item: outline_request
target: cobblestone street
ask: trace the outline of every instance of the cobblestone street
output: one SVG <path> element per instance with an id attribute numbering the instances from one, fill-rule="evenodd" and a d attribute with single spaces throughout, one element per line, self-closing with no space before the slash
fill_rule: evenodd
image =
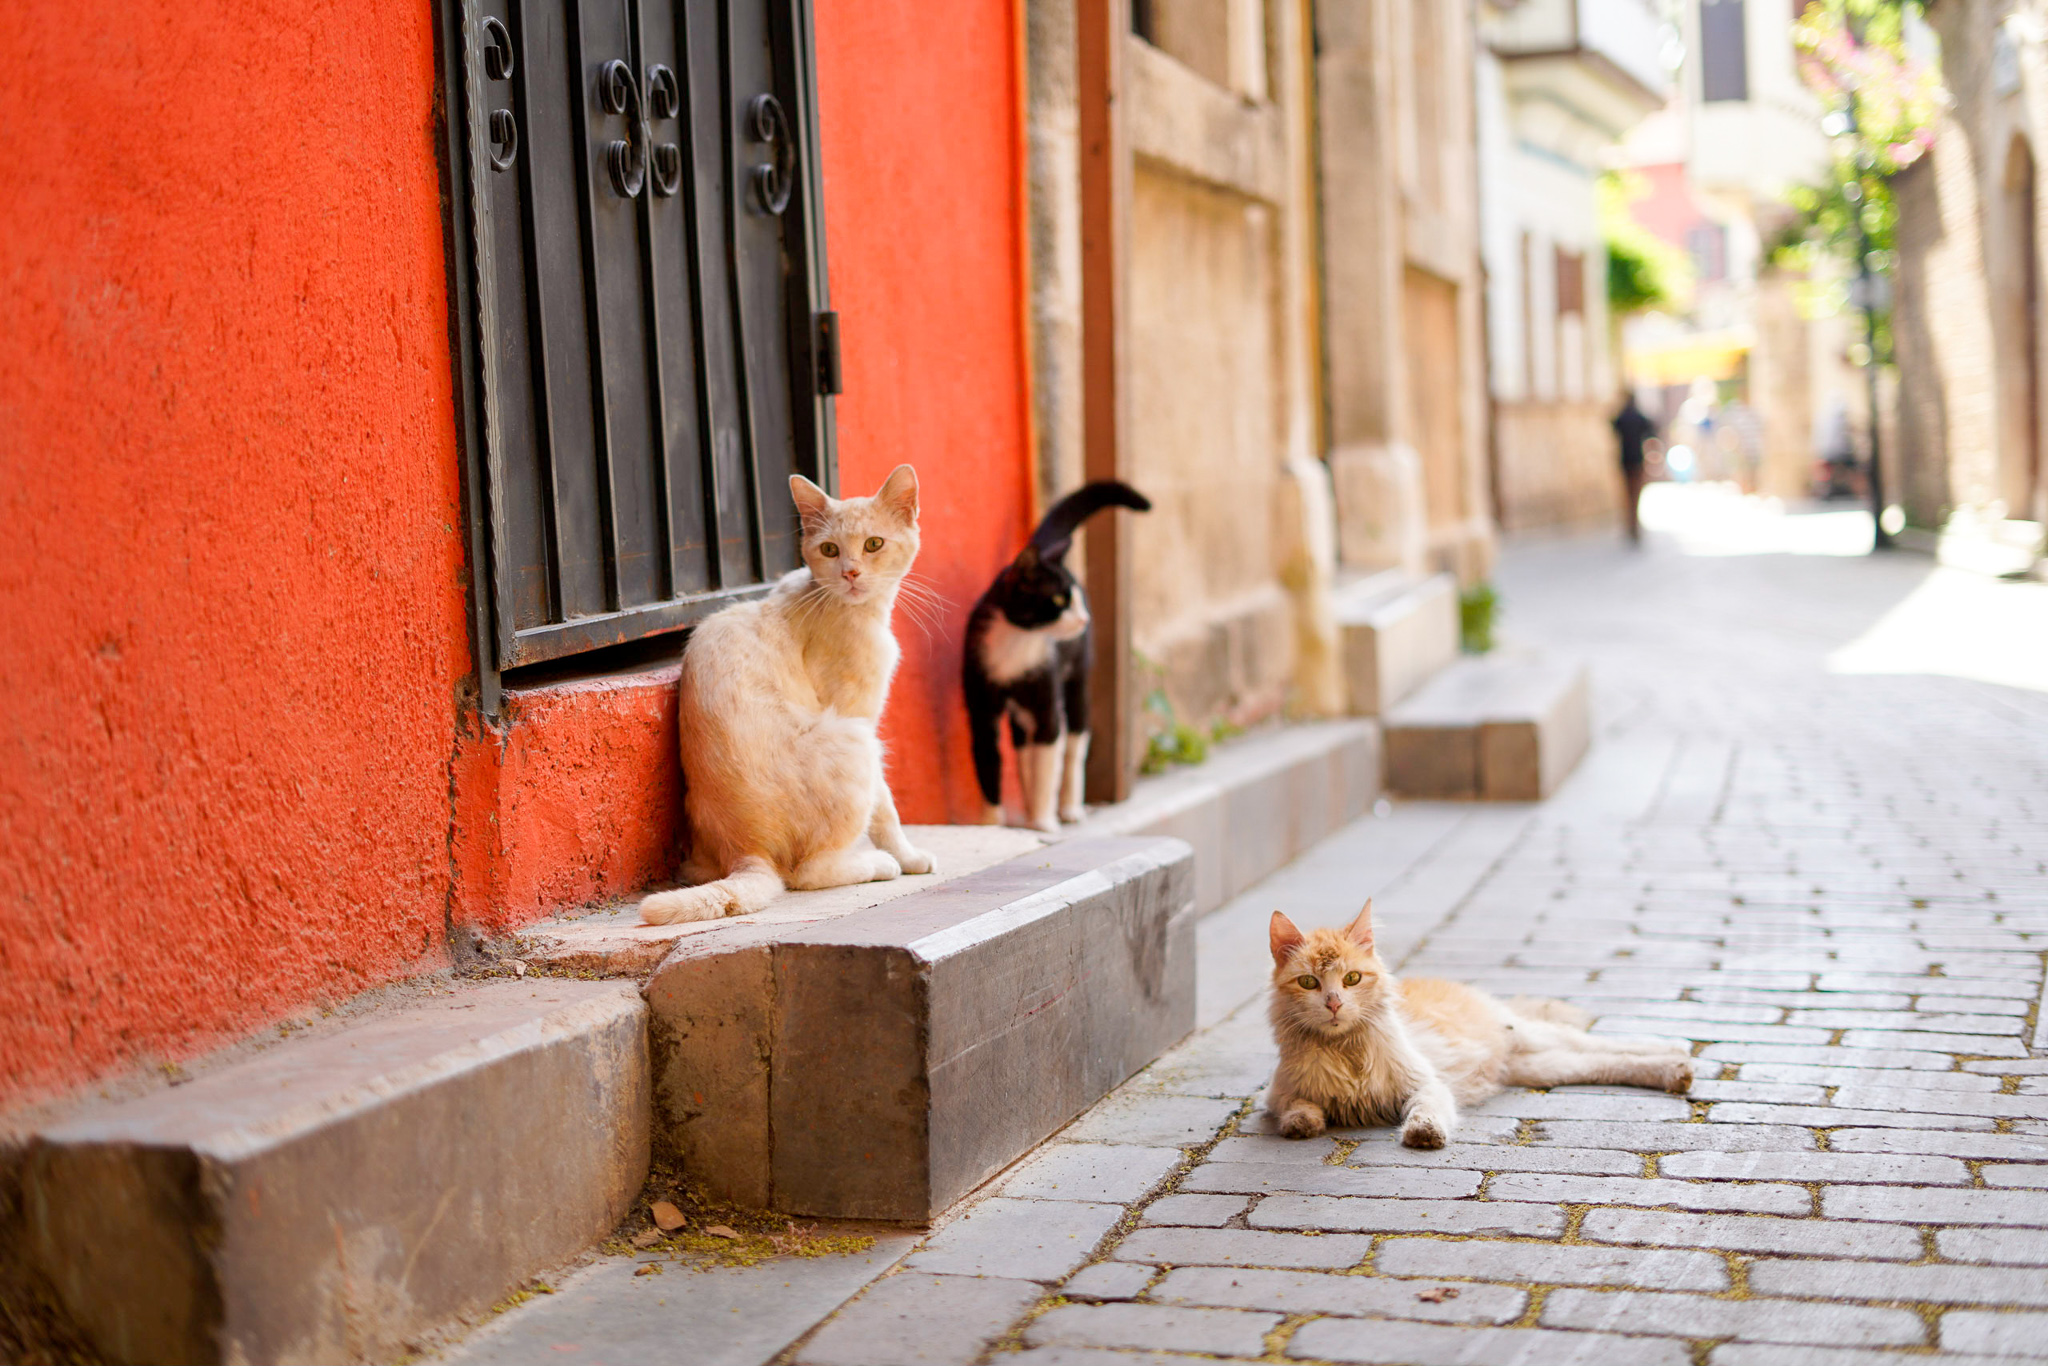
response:
<path id="1" fill-rule="evenodd" d="M 1783 537 L 1840 531 L 1823 517 L 1657 535 L 1644 553 L 1572 540 L 1514 550 L 1501 569 L 1507 637 L 1586 654 L 1595 664 L 1596 748 L 1558 797 L 1534 808 L 1404 804 L 1353 825 L 1201 925 L 1201 1032 L 1046 1145 L 781 1358 L 810 1366 L 1001 1360 L 1021 1366 L 1161 1366 L 1204 1358 L 1400 1363 L 1834 1366 L 2048 1357 L 2048 1057 L 2037 1029 L 2048 940 L 2048 694 L 2020 687 L 2048 641 L 2048 590 L 1936 569 L 1926 558 L 1783 553 Z M 1690 1099 L 1608 1087 L 1510 1093 L 1467 1113 L 1447 1148 L 1409 1152 L 1379 1129 L 1292 1143 L 1268 1132 L 1257 1103 L 1274 1058 L 1263 1010 L 1266 917 L 1277 906 L 1305 924 L 1342 924 L 1369 894 L 1378 901 L 1381 953 L 1400 971 L 1573 1000 L 1598 1014 L 1597 1030 L 1689 1040 L 1701 1067 Z M 1944 625 L 1973 612 L 1994 625 L 2010 656 L 1970 661 L 1942 645 Z M 1711 494 L 1659 504 L 1695 530 Z"/>

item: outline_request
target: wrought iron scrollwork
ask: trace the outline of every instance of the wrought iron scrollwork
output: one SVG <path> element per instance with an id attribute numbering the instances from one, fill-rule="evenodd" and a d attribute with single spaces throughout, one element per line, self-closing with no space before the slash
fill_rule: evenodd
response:
<path id="1" fill-rule="evenodd" d="M 755 95 L 748 107 L 748 118 L 755 140 L 768 145 L 770 161 L 753 169 L 750 179 L 760 208 L 773 215 L 781 215 L 787 207 L 795 181 L 795 151 L 789 123 L 779 102 L 772 93 Z"/>
<path id="2" fill-rule="evenodd" d="M 488 78 L 495 81 L 508 80 L 515 70 L 515 53 L 510 35 L 504 23 L 493 15 L 482 19 L 481 27 L 484 41 L 483 54 L 484 67 Z"/>
<path id="3" fill-rule="evenodd" d="M 601 105 L 607 114 L 625 116 L 628 138 L 609 142 L 606 153 L 606 160 L 613 188 L 619 196 L 630 199 L 638 196 L 645 182 L 648 160 L 648 130 L 640 88 L 631 70 L 624 62 L 615 59 L 607 62 L 599 73 L 598 90 Z"/>
<path id="4" fill-rule="evenodd" d="M 491 112 L 489 119 L 490 145 L 488 156 L 493 169 L 499 172 L 509 171 L 515 162 L 519 145 L 518 129 L 516 120 L 511 110 L 501 108 Z"/>
<path id="5" fill-rule="evenodd" d="M 647 70 L 645 81 L 646 104 L 649 120 L 675 120 L 681 112 L 681 93 L 676 74 L 667 65 L 655 64 Z M 674 196 L 680 190 L 682 173 L 682 156 L 680 147 L 674 142 L 652 143 L 651 126 L 647 133 L 647 143 L 651 148 L 649 169 L 655 194 L 664 197 Z"/>

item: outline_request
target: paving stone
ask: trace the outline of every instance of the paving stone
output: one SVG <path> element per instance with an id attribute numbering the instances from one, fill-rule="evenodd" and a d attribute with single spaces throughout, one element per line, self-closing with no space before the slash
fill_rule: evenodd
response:
<path id="1" fill-rule="evenodd" d="M 1072 1299 L 1088 1301 L 1122 1301 L 1134 1299 L 1145 1291 L 1155 1272 L 1154 1268 L 1137 1263 L 1106 1261 L 1084 1266 L 1061 1287 L 1060 1293 Z"/>
<path id="2" fill-rule="evenodd" d="M 1948 1071 L 1954 1067 L 1954 1059 L 1945 1053 L 1924 1049 L 1871 1049 L 1834 1046 L 1818 1047 L 1732 1043 L 1714 1043 L 1697 1055 L 1704 1061 L 1801 1063 L 1816 1065 L 1842 1065 L 1863 1068 Z"/>
<path id="3" fill-rule="evenodd" d="M 1824 1028 L 1928 1031 L 1966 1035 L 1991 1035 L 2020 1034 L 2025 1028 L 2024 1020 L 2003 1015 L 1922 1010 L 1902 1011 L 1879 1011 L 1836 1009 L 1799 1009 L 1792 1012 L 1786 1023 L 1815 1025 Z"/>
<path id="4" fill-rule="evenodd" d="M 2002 1159 L 2028 1161 L 2048 1161 L 2048 1137 L 2019 1134 L 1978 1133 L 1955 1133 L 1930 1129 L 1870 1129 L 1848 1128 L 1834 1130 L 1830 1135 L 1829 1148 L 1837 1151 L 1941 1154 L 1966 1159 Z"/>
<path id="5" fill-rule="evenodd" d="M 1270 1193 L 1455 1198 L 1476 1194 L 1483 1178 L 1481 1172 L 1407 1167 L 1362 1168 L 1258 1163 L 1217 1163 L 1198 1166 L 1183 1179 L 1178 1189 L 1187 1192 L 1261 1194 Z"/>
<path id="6" fill-rule="evenodd" d="M 1155 1200 L 1144 1209 L 1140 1222 L 1149 1225 L 1221 1227 L 1246 1210 L 1250 1198 L 1240 1195 L 1171 1194 Z"/>
<path id="7" fill-rule="evenodd" d="M 1742 1079 L 1727 1080 L 1707 1078 L 1695 1081 L 1688 1092 L 1688 1099 L 1699 1101 L 1798 1104 L 1827 1104 L 1828 1093 L 1821 1085 L 1799 1084 Z"/>
<path id="8" fill-rule="evenodd" d="M 1833 1103 L 1839 1107 L 1887 1110 L 1908 1110 L 1950 1115 L 1979 1115 L 2014 1118 L 2048 1118 L 2048 1098 L 1924 1089 L 1892 1086 L 1855 1085 L 1838 1088 Z"/>
<path id="9" fill-rule="evenodd" d="M 1690 1105 L 1678 1097 L 1645 1092 L 1629 1093 L 1593 1093 L 1561 1090 L 1546 1092 L 1508 1092 L 1484 1102 L 1485 1113 L 1537 1119 L 1631 1121 L 1638 1122 L 1681 1121 L 1691 1118 Z"/>
<path id="10" fill-rule="evenodd" d="M 1146 1304 L 1061 1305 L 1036 1318 L 1026 1330 L 1025 1341 L 1030 1346 L 1050 1345 L 1142 1348 L 1189 1351 L 1231 1356 L 1262 1356 L 1264 1337 L 1282 1322 L 1278 1314 Z"/>
<path id="11" fill-rule="evenodd" d="M 1682 1179 L 1812 1181 L 1843 1183 L 1943 1184 L 1970 1185 L 1970 1171 L 1959 1159 L 1927 1155 L 1871 1154 L 1828 1151 L 1805 1153 L 1757 1152 L 1696 1152 L 1670 1155 L 1659 1159 L 1658 1175 Z"/>
<path id="12" fill-rule="evenodd" d="M 2016 1228 L 1950 1228 L 1936 1231 L 1936 1242 L 1940 1257 L 1957 1262 L 1986 1264 L 2048 1267 L 2048 1230 Z"/>
<path id="13" fill-rule="evenodd" d="M 1349 1268 L 1361 1262 L 1371 1247 L 1371 1238 L 1342 1234 L 1289 1233 L 1244 1229 L 1141 1228 L 1128 1235 L 1111 1254 L 1117 1259 L 1173 1266 L 1208 1265 L 1292 1268 Z"/>
<path id="14" fill-rule="evenodd" d="M 1850 972 L 1828 971 L 1820 974 L 1816 985 L 1822 990 L 1890 990 L 1916 994 L 1930 990 L 1949 992 L 1973 991 L 1985 995 L 2005 995 L 2025 999 L 2034 995 L 2022 979 L 2001 978 L 1987 979 L 1960 979 L 1949 976 L 1938 977 L 1878 972 Z"/>
<path id="15" fill-rule="evenodd" d="M 1821 1198 L 1825 1217 L 1897 1222 L 2037 1226 L 2048 1226 L 2048 1192 L 1842 1186 L 1826 1188 Z"/>
<path id="16" fill-rule="evenodd" d="M 1943 1314 L 1940 1327 L 1941 1346 L 1949 1350 L 2039 1360 L 2044 1342 L 2048 1344 L 2048 1313 L 2003 1313 L 1967 1310 L 1959 1310 Z"/>
<path id="17" fill-rule="evenodd" d="M 1980 1168 L 1985 1186 L 2007 1188 L 2048 1189 L 2048 1165 L 2032 1164 L 1987 1164 Z"/>
<path id="18" fill-rule="evenodd" d="M 1332 1318 L 1312 1321 L 1296 1331 L 1286 1346 L 1288 1356 L 1353 1363 L 1407 1363 L 1413 1366 L 1570 1366 L 1684 1366 L 1692 1360 L 1685 1344 L 1676 1341 L 1602 1334 L 1552 1334 L 1537 1330 L 1355 1320 Z"/>
<path id="19" fill-rule="evenodd" d="M 1811 1194 L 1801 1187 L 1777 1184 L 1725 1185 L 1719 1183 L 1620 1177 L 1508 1173 L 1489 1179 L 1488 1198 L 1514 1201 L 1665 1206 L 1707 1211 L 1737 1210 L 1758 1213 L 1805 1214 L 1811 1211 Z"/>
<path id="20" fill-rule="evenodd" d="M 1707 1356 L 1708 1366 L 1908 1366 L 2005 1366 L 2001 1358 L 1972 1354 L 1936 1353 L 1904 1355 L 1881 1349 L 1798 1347 L 1752 1343 L 1726 1343 L 1714 1348 Z"/>
<path id="21" fill-rule="evenodd" d="M 1420 1199 L 1380 1199 L 1281 1195 L 1264 1198 L 1249 1214 L 1248 1223 L 1255 1228 L 1377 1232 L 1430 1232 L 1554 1237 L 1564 1232 L 1565 1213 L 1555 1205 L 1497 1201 L 1436 1201 Z"/>
<path id="22" fill-rule="evenodd" d="M 1213 1366 L 1214 1357 L 1162 1352 L 1129 1352 L 1103 1348 L 1055 1346 L 1034 1348 L 1012 1355 L 1001 1356 L 1002 1366 Z"/>
<path id="23" fill-rule="evenodd" d="M 1822 1262 L 1759 1260 L 1749 1266 L 1749 1284 L 1754 1294 L 1857 1300 L 1984 1304 L 2048 1305 L 2048 1280 L 2037 1271 L 1993 1266 L 1902 1265 L 1847 1261 Z"/>
<path id="24" fill-rule="evenodd" d="M 985 1199 L 936 1234 L 905 1263 L 912 1270 L 973 1276 L 997 1276 L 1048 1282 L 1061 1280 L 1091 1257 L 1096 1245 L 1123 1216 L 1122 1205 L 996 1198 Z"/>
<path id="25" fill-rule="evenodd" d="M 1060 1139 L 1157 1147 L 1199 1145 L 1209 1142 L 1240 1108 L 1242 1103 L 1232 1099 L 1152 1093 L 1125 1089 L 1111 1095 L 1058 1135 Z"/>
<path id="26" fill-rule="evenodd" d="M 1740 1076 L 1745 1080 L 1778 1081 L 1828 1086 L 1895 1084 L 1905 1079 L 1859 1067 L 1774 1063 L 1743 1063 Z M 1944 1072 L 1923 1069 L 1910 1074 L 1910 1085 L 1915 1088 L 1991 1093 L 2000 1089 L 1997 1076 L 1979 1075 L 1968 1071 Z"/>
<path id="27" fill-rule="evenodd" d="M 1821 1028 L 1770 1024 L 1727 1024 L 1704 1021 L 1692 1022 L 1664 1021 L 1647 1017 L 1603 1017 L 1592 1031 L 1599 1034 L 1617 1034 L 1720 1043 L 1753 1043 L 1779 1045 L 1827 1045 L 1831 1038 L 1830 1031 Z"/>
<path id="28" fill-rule="evenodd" d="M 1058 1143 L 1046 1145 L 1001 1185 L 1001 1194 L 1009 1197 L 1060 1200 L 1131 1202 L 1143 1196 L 1184 1160 L 1180 1149 L 1082 1143 Z"/>
<path id="29" fill-rule="evenodd" d="M 1592 1174 L 1640 1175 L 1643 1162 L 1635 1154 L 1615 1149 L 1453 1144 L 1434 1150 L 1411 1149 L 1396 1144 L 1362 1145 L 1349 1156 L 1347 1165 L 1363 1168 L 1425 1166 L 1501 1171 L 1565 1171 Z"/>
<path id="30" fill-rule="evenodd" d="M 1923 1251 L 1918 1231 L 1898 1225 L 1770 1216 L 1709 1215 L 1626 1209 L 1594 1209 L 1583 1219 L 1579 1236 L 1585 1240 L 1609 1243 L 1708 1248 L 1744 1252 L 1774 1252 L 1826 1257 L 1887 1258 L 1906 1261 L 1918 1260 Z"/>
<path id="31" fill-rule="evenodd" d="M 2039 1078 L 2048 1073 L 2048 1058 L 2032 1058 L 2028 1059 L 1987 1059 L 1966 1061 L 1962 1065 L 1964 1072 L 1998 1075 L 2019 1075 L 2029 1079 L 2022 1083 L 2022 1090 L 2043 1084 Z"/>
<path id="32" fill-rule="evenodd" d="M 1578 1121 L 1545 1121 L 1540 1124 L 1534 1140 L 1535 1144 L 1585 1148 L 1617 1148 L 1639 1153 L 1706 1150 L 1723 1151 L 1746 1151 L 1762 1149 L 1778 1151 L 1815 1150 L 1816 1140 L 1811 1128 L 1786 1125 L 1755 1125 L 1741 1130 L 1702 1123 L 1632 1123 L 1612 1124 Z"/>
<path id="33" fill-rule="evenodd" d="M 1736 1102 L 1715 1104 L 1708 1112 L 1709 1123 L 1744 1125 L 1763 1123 L 1797 1124 L 1818 1127 L 1851 1126 L 1874 1126 L 1908 1128 L 1949 1128 L 1991 1130 L 1995 1128 L 1994 1117 L 1972 1115 L 1946 1115 L 1921 1111 L 1888 1111 L 1850 1108 L 1761 1105 Z"/>
<path id="34" fill-rule="evenodd" d="M 1045 1293 L 1041 1286 L 1027 1281 L 906 1273 L 876 1282 L 866 1293 L 826 1322 L 798 1352 L 794 1360 L 802 1366 L 967 1366 Z"/>
<path id="35" fill-rule="evenodd" d="M 1731 1288 L 1725 1261 L 1711 1252 L 1627 1249 L 1509 1242 L 1445 1241 L 1403 1238 L 1384 1240 L 1374 1258 L 1374 1270 L 1386 1276 L 1458 1276 L 1481 1280 L 1686 1290 L 1721 1291 Z"/>
<path id="36" fill-rule="evenodd" d="M 1527 1292 L 1503 1286 L 1465 1283 L 1454 1287 L 1455 1296 L 1423 1298 L 1436 1288 L 1432 1283 L 1306 1272 L 1189 1266 L 1172 1271 L 1151 1294 L 1161 1302 L 1273 1310 L 1289 1314 L 1322 1314 L 1379 1316 L 1452 1323 L 1499 1324 L 1519 1319 L 1526 1306 Z"/>
<path id="37" fill-rule="evenodd" d="M 1486 1114 L 1467 1111 L 1459 1115 L 1452 1137 L 1462 1144 L 1486 1143 L 1491 1144 L 1510 1144 L 1518 1141 L 1521 1125 L 1519 1118 L 1505 1114 Z M 1358 1140 L 1363 1145 L 1400 1146 L 1398 1130 L 1391 1127 L 1370 1129 L 1332 1130 L 1335 1137 Z"/>
<path id="38" fill-rule="evenodd" d="M 2015 1038 L 2003 1035 L 1948 1033 L 1902 1030 L 1850 1029 L 1841 1035 L 1842 1046 L 1855 1048 L 1942 1051 L 1983 1056 L 2027 1057 L 2026 1046 Z"/>
<path id="39" fill-rule="evenodd" d="M 1275 1134 L 1260 1134 L 1227 1138 L 1216 1144 L 1205 1160 L 1211 1162 L 1269 1163 L 1291 1165 L 1322 1165 L 1338 1152 L 1336 1140 L 1332 1138 L 1289 1139 Z"/>
<path id="40" fill-rule="evenodd" d="M 1918 1315 L 1899 1309 L 1757 1300 L 1721 1300 L 1692 1295 L 1641 1291 L 1609 1292 L 1561 1288 L 1548 1294 L 1540 1321 L 1547 1326 L 1607 1331 L 1631 1331 L 1695 1338 L 1739 1337 L 1770 1342 L 1860 1346 L 1917 1345 L 1926 1342 L 1926 1330 Z"/>
<path id="41" fill-rule="evenodd" d="M 1263 1088 L 1272 1076 L 1278 1054 L 1269 1037 L 1229 1036 L 1220 1029 L 1201 1034 L 1163 1056 L 1127 1084 L 1131 1094 L 1147 1092 L 1208 1097 L 1226 1097 L 1242 1100 Z"/>

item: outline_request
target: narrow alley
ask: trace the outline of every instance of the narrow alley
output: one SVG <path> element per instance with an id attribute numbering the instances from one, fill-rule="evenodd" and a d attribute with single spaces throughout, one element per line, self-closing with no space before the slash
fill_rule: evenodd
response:
<path id="1" fill-rule="evenodd" d="M 1710 491 L 1659 490 L 1642 553 L 1598 539 L 1523 543 L 1502 564 L 1506 633 L 1592 658 L 1599 737 L 1584 767 L 1555 799 L 1530 807 L 1405 803 L 1355 823 L 1200 925 L 1200 1031 L 1008 1173 L 925 1241 L 888 1240 L 833 1274 L 810 1262 L 704 1272 L 687 1298 L 612 1261 L 485 1329 L 452 1359 L 491 1363 L 654 1360 L 687 1342 L 692 1362 L 839 1366 L 994 1361 L 1041 1366 L 1159 1366 L 1202 1358 L 1490 1365 L 1572 1363 L 1836 1366 L 2037 1356 L 2048 1317 L 2048 1055 L 2037 1048 L 2048 900 L 2048 589 L 1941 569 L 1924 556 L 1855 556 L 1853 515 L 1775 516 Z M 1399 970 L 1566 998 L 1599 1013 L 1598 1030 L 1689 1039 L 1701 1065 L 1690 1100 L 1614 1087 L 1511 1093 L 1470 1112 L 1441 1152 L 1407 1151 L 1382 1129 L 1295 1143 L 1270 1134 L 1257 1105 L 1275 1058 L 1263 1012 L 1266 917 L 1277 907 L 1306 924 L 1337 924 L 1375 897 L 1384 958 Z M 1986 657 L 1969 659 L 1942 635 L 1965 619 Z M 828 1305 L 892 1262 L 894 1270 L 826 1319 Z M 841 1279 L 792 1294 L 791 1275 Z"/>

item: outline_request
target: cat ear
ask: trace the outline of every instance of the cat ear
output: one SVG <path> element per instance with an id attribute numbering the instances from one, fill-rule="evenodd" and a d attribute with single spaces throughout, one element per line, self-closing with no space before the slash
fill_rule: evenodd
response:
<path id="1" fill-rule="evenodd" d="M 1028 544 L 1015 558 L 1013 564 L 1020 569 L 1031 569 L 1040 563 L 1041 557 L 1038 547 L 1032 544 Z"/>
<path id="2" fill-rule="evenodd" d="M 790 490 L 806 532 L 820 529 L 829 514 L 833 500 L 817 485 L 801 475 L 792 474 L 789 479 Z"/>
<path id="3" fill-rule="evenodd" d="M 1372 917 L 1372 903 L 1369 898 L 1361 911 L 1345 930 L 1345 935 L 1360 947 L 1370 951 L 1374 943 L 1374 931 Z"/>
<path id="4" fill-rule="evenodd" d="M 1283 965 L 1294 950 L 1304 942 L 1304 935 L 1285 914 L 1276 910 L 1272 915 L 1269 925 L 1269 946 L 1276 965 Z"/>
<path id="5" fill-rule="evenodd" d="M 918 481 L 913 467 L 907 463 L 898 466 L 890 475 L 875 496 L 875 500 L 890 510 L 905 524 L 914 525 L 918 517 Z"/>

